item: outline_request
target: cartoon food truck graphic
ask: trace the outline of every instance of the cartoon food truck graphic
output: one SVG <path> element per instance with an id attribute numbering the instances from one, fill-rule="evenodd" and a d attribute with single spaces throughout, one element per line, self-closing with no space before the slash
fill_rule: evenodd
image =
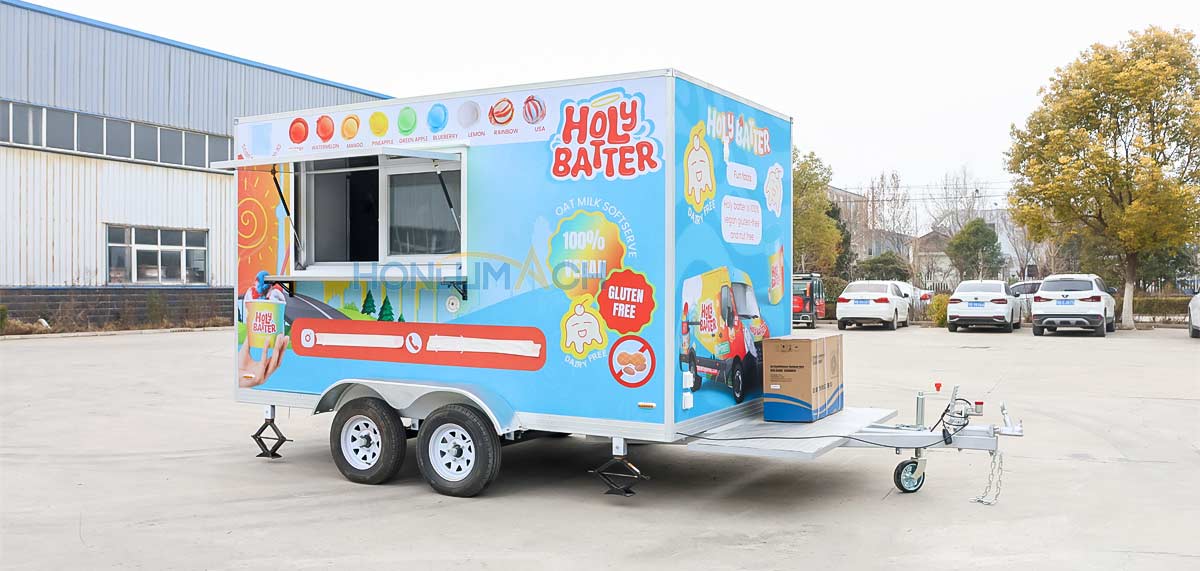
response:
<path id="1" fill-rule="evenodd" d="M 770 335 L 767 326 L 761 316 L 751 280 L 745 272 L 723 266 L 683 280 L 682 289 L 682 308 L 680 354 L 680 370 L 692 372 L 692 392 L 699 391 L 705 379 L 722 383 L 732 390 L 735 403 L 743 402 L 751 381 L 758 378 L 758 366 L 762 340 Z"/>

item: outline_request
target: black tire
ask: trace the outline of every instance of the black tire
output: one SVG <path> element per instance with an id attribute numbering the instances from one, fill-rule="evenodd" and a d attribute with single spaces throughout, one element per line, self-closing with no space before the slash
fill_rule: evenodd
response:
<path id="1" fill-rule="evenodd" d="M 1193 323 L 1192 318 L 1189 311 L 1189 320 L 1188 324 L 1189 332 L 1189 336 L 1192 338 L 1200 338 L 1200 328 L 1198 328 L 1196 324 Z"/>
<path id="2" fill-rule="evenodd" d="M 1043 336 L 1045 328 L 1041 326 L 1033 325 L 1032 330 L 1034 336 Z"/>
<path id="3" fill-rule="evenodd" d="M 1007 322 L 1002 326 L 1002 330 L 1007 333 L 1012 333 L 1014 330 L 1014 325 L 1011 321 Z"/>
<path id="4" fill-rule="evenodd" d="M 702 387 L 703 380 L 697 369 L 697 360 L 694 349 L 689 349 L 689 370 L 692 374 L 692 379 L 691 391 L 696 392 Z"/>
<path id="5" fill-rule="evenodd" d="M 897 329 L 898 321 L 899 323 L 898 316 L 898 312 L 894 312 L 893 320 L 889 322 L 884 322 L 884 326 L 885 330 L 893 331 Z"/>
<path id="6" fill-rule="evenodd" d="M 1102 325 L 1096 326 L 1093 330 L 1093 336 L 1102 338 L 1106 336 L 1107 325 L 1103 324 Z"/>
<path id="7" fill-rule="evenodd" d="M 1013 325 L 1015 330 L 1016 329 L 1021 329 L 1023 325 L 1023 321 L 1022 319 L 1018 319 Z"/>
<path id="8" fill-rule="evenodd" d="M 815 321 L 811 321 L 813 322 L 808 322 L 807 327 L 807 328 L 811 329 L 815 329 Z"/>
<path id="9" fill-rule="evenodd" d="M 378 398 L 366 397 L 352 400 L 338 410 L 330 429 L 330 449 L 336 466 L 346 479 L 356 483 L 375 485 L 384 483 L 392 479 L 400 470 L 406 453 L 407 435 L 399 415 L 386 401 Z M 348 431 L 349 444 L 365 443 L 364 447 L 343 451 L 343 431 Z M 349 456 L 355 456 L 357 465 L 351 462 Z M 363 422 L 362 418 L 368 419 L 369 423 Z"/>
<path id="10" fill-rule="evenodd" d="M 958 330 L 958 325 L 954 323 L 948 323 L 947 327 L 950 332 L 957 332 Z"/>
<path id="11" fill-rule="evenodd" d="M 844 330 L 847 328 L 847 324 L 844 320 L 839 320 L 837 324 L 837 328 L 840 330 Z"/>
<path id="12" fill-rule="evenodd" d="M 1113 333 L 1116 331 L 1116 327 L 1115 318 L 1111 321 L 1106 320 L 1105 324 L 1105 328 L 1107 333 Z"/>
<path id="13" fill-rule="evenodd" d="M 735 361 L 732 366 L 729 372 L 730 376 L 730 386 L 732 390 L 735 403 L 741 403 L 745 400 L 746 377 L 746 368 L 741 362 Z"/>
<path id="14" fill-rule="evenodd" d="M 912 459 L 900 462 L 895 468 L 893 477 L 894 485 L 903 493 L 914 493 L 920 490 L 923 485 L 925 478 L 924 472 L 920 478 L 913 481 L 910 477 L 906 482 L 905 475 L 906 472 L 910 474 L 916 469 L 917 461 Z"/>
<path id="15" fill-rule="evenodd" d="M 487 488 L 498 475 L 501 462 L 501 445 L 500 440 L 487 416 L 475 407 L 459 404 L 450 404 L 433 411 L 420 425 L 418 441 L 417 460 L 420 471 L 431 487 L 440 494 L 457 497 L 473 497 Z M 469 449 L 473 460 L 465 467 L 458 467 L 465 476 L 458 480 L 447 479 L 440 474 L 434 463 L 450 456 L 446 455 L 437 459 L 431 458 L 430 442 L 443 426 L 450 430 L 463 430 L 469 438 Z M 443 435 L 441 440 L 449 442 L 449 435 Z M 467 450 L 459 450 L 459 457 L 463 457 Z M 452 471 L 456 468 L 446 468 Z"/>

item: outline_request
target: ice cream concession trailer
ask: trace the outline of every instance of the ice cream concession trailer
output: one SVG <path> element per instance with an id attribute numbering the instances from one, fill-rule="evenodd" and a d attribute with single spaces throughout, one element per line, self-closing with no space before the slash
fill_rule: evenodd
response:
<path id="1" fill-rule="evenodd" d="M 476 495 L 498 476 L 502 445 L 547 435 L 576 434 L 611 439 L 614 455 L 594 472 L 617 493 L 628 494 L 642 475 L 626 456 L 626 442 L 677 443 L 714 452 L 811 458 L 838 446 L 858 444 L 916 451 L 902 467 L 911 492 L 924 480 L 923 448 L 939 446 L 993 450 L 1001 428 L 965 426 L 976 408 L 953 400 L 938 420 L 952 431 L 879 425 L 895 411 L 850 408 L 815 423 L 769 423 L 762 421 L 763 340 L 791 333 L 791 118 L 672 70 L 346 105 L 239 119 L 235 127 L 235 158 L 221 166 L 237 169 L 238 270 L 236 400 L 266 405 L 267 419 L 255 437 L 265 457 L 275 456 L 284 439 L 274 420 L 275 406 L 336 413 L 329 433 L 333 459 L 341 473 L 354 482 L 381 483 L 396 475 L 412 438 L 421 474 L 438 493 L 461 496 Z M 800 402 L 797 406 L 819 409 L 828 402 Z"/>

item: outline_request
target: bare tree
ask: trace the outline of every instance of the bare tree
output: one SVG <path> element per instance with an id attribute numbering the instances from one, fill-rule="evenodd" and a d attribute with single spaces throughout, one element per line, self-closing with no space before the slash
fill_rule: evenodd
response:
<path id="1" fill-rule="evenodd" d="M 1028 266 L 1032 263 L 1039 265 L 1039 270 L 1043 269 L 1039 261 L 1039 254 L 1044 248 L 1043 244 L 1032 239 L 1027 229 L 1014 221 L 1010 210 L 997 217 L 998 226 L 1012 248 L 1018 272 L 1022 279 L 1028 279 L 1027 270 Z"/>
<path id="2" fill-rule="evenodd" d="M 895 252 L 905 259 L 910 259 L 910 249 L 915 227 L 915 218 L 906 188 L 901 185 L 900 175 L 894 169 L 890 174 L 881 172 L 877 179 L 872 179 L 866 190 L 869 231 L 873 245 L 877 245 L 883 250 Z M 872 252 L 877 255 L 882 252 Z"/>
<path id="3" fill-rule="evenodd" d="M 926 204 L 926 210 L 932 221 L 932 226 L 941 229 L 950 235 L 954 235 L 969 221 L 982 217 L 984 202 L 979 189 L 980 183 L 965 166 L 954 172 L 947 172 L 939 184 L 939 188 L 933 191 Z"/>

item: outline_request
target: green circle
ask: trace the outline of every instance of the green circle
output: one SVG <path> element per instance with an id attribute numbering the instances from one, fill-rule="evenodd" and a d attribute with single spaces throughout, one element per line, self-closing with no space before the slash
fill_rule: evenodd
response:
<path id="1" fill-rule="evenodd" d="M 417 114 L 413 108 L 409 107 L 404 107 L 399 113 L 397 119 L 397 127 L 400 134 L 406 136 L 411 134 L 415 131 L 417 124 Z"/>

